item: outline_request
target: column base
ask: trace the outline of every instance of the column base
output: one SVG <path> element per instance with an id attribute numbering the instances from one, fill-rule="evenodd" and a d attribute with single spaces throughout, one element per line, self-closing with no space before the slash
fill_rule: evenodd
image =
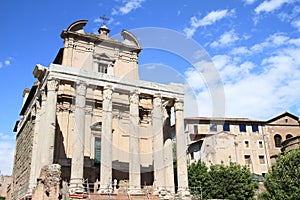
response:
<path id="1" fill-rule="evenodd" d="M 83 180 L 78 178 L 79 179 L 72 179 L 70 180 L 69 193 L 72 194 L 86 194 L 86 191 L 84 186 L 83 185 Z"/>
<path id="2" fill-rule="evenodd" d="M 191 195 L 189 189 L 187 188 L 185 189 L 178 189 L 177 193 L 180 198 L 181 199 L 186 200 L 190 200 L 191 199 Z"/>
<path id="3" fill-rule="evenodd" d="M 140 195 L 144 194 L 141 189 L 142 188 L 136 187 L 132 188 L 129 188 L 128 193 L 128 194 L 133 195 Z"/>
<path id="4" fill-rule="evenodd" d="M 112 194 L 113 193 L 113 189 L 112 185 L 108 185 L 106 186 L 100 185 L 100 187 L 98 191 L 96 192 L 99 194 Z"/>

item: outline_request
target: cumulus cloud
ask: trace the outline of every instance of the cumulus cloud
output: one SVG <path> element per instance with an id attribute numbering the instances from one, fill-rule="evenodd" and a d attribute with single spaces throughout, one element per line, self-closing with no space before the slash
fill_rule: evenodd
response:
<path id="1" fill-rule="evenodd" d="M 218 41 L 215 41 L 210 44 L 210 46 L 214 48 L 217 47 L 221 46 L 222 47 L 232 45 L 235 41 L 239 40 L 239 38 L 235 32 L 236 31 L 232 30 L 227 32 L 226 32 L 221 35 Z"/>
<path id="2" fill-rule="evenodd" d="M 255 9 L 256 14 L 259 14 L 263 12 L 267 12 L 265 13 L 271 12 L 278 9 L 283 5 L 287 3 L 291 3 L 295 0 L 268 0 L 270 1 L 265 1 L 258 5 Z"/>
<path id="3" fill-rule="evenodd" d="M 125 4 L 120 7 L 116 8 L 113 9 L 112 14 L 113 15 L 125 15 L 131 12 L 132 11 L 137 9 L 141 7 L 141 4 L 146 0 L 123 0 L 122 3 Z"/>
<path id="4" fill-rule="evenodd" d="M 235 11 L 234 9 L 230 10 L 226 9 L 224 10 L 219 10 L 213 11 L 209 13 L 204 17 L 201 19 L 199 19 L 195 16 L 191 17 L 190 20 L 190 27 L 186 28 L 183 30 L 186 35 L 188 38 L 192 37 L 197 29 L 202 26 L 206 26 L 211 25 L 222 19 L 235 13 Z"/>
<path id="5" fill-rule="evenodd" d="M 292 107 L 299 111 L 300 106 L 296 103 L 300 101 L 300 93 L 296 91 L 300 83 L 300 52 L 300 38 L 290 38 L 281 33 L 277 33 L 269 36 L 261 43 L 253 46 L 261 46 L 266 53 L 266 57 L 259 62 L 256 57 L 261 52 L 251 52 L 253 55 L 247 58 L 248 60 L 236 58 L 239 54 L 216 55 L 211 58 L 222 80 L 225 95 L 225 99 L 219 99 L 226 103 L 226 117 L 247 117 L 255 119 L 267 119 Z M 193 87 L 198 86 L 195 95 L 197 101 L 200 116 L 211 116 L 214 108 L 212 94 L 205 85 L 205 81 L 197 73 L 193 73 L 190 68 L 185 74 Z M 247 47 L 241 47 L 238 49 L 247 53 L 249 51 Z"/>

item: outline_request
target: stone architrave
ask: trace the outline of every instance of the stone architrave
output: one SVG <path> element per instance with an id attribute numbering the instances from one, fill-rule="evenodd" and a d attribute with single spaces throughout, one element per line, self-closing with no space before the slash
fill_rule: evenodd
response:
<path id="1" fill-rule="evenodd" d="M 129 192 L 132 193 L 139 193 L 141 192 L 141 188 L 140 184 L 141 180 L 140 167 L 140 152 L 139 148 L 140 144 L 139 131 L 139 92 L 136 90 L 130 94 L 129 102 L 130 100 L 130 123 L 129 154 L 129 186 Z"/>
<path id="2" fill-rule="evenodd" d="M 45 122 L 46 126 L 44 135 L 47 137 L 46 141 L 46 145 L 45 151 L 43 156 L 45 157 L 45 161 L 44 165 L 48 165 L 53 164 L 54 156 L 55 133 L 56 131 L 56 112 L 57 96 L 58 84 L 58 80 L 52 78 L 47 81 L 47 104 L 45 116 Z"/>
<path id="3" fill-rule="evenodd" d="M 175 116 L 175 121 L 176 141 L 176 146 L 177 166 L 178 187 L 178 192 L 181 196 L 181 194 L 187 195 L 188 189 L 187 167 L 186 150 L 186 142 L 184 132 L 184 128 L 183 107 L 183 100 L 179 99 L 176 99 L 175 102 L 174 106 Z"/>
<path id="4" fill-rule="evenodd" d="M 70 188 L 70 192 L 71 194 L 78 193 L 84 193 L 83 182 L 84 159 L 84 154 L 85 132 L 85 117 L 86 95 L 86 91 L 87 87 L 86 83 L 82 82 L 78 82 L 76 85 L 75 109 L 75 114 L 74 119 L 75 117 L 74 130 L 72 144 L 72 152 L 71 169 Z"/>
<path id="5" fill-rule="evenodd" d="M 112 116 L 112 100 L 113 88 L 110 86 L 108 86 L 104 88 L 103 93 L 102 123 L 101 144 L 101 160 L 100 171 L 101 169 L 100 178 L 100 186 L 99 193 L 110 193 L 112 190 Z"/>
<path id="6" fill-rule="evenodd" d="M 153 149 L 154 175 L 154 179 L 156 182 L 156 188 L 153 189 L 156 193 L 163 189 L 165 185 L 165 180 L 164 161 L 164 157 L 163 136 L 163 119 L 162 104 L 162 100 L 160 94 L 157 94 L 153 99 L 152 119 Z"/>

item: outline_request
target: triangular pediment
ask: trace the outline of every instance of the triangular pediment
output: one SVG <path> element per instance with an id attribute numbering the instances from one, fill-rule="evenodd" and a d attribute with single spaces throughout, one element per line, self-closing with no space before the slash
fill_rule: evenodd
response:
<path id="1" fill-rule="evenodd" d="M 299 117 L 296 116 L 288 112 L 284 112 L 286 113 L 283 113 L 270 119 L 266 122 L 267 124 L 286 125 L 299 125 Z"/>

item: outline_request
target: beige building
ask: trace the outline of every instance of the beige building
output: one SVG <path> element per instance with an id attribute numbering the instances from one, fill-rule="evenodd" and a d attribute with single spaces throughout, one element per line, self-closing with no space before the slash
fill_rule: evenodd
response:
<path id="1" fill-rule="evenodd" d="M 300 135 L 300 129 L 299 118 L 287 112 L 265 121 L 253 120 L 246 118 L 209 118 L 201 117 L 185 118 L 185 131 L 187 135 L 187 139 L 189 156 L 189 161 L 193 162 L 201 160 L 208 164 L 219 164 L 222 162 L 228 165 L 230 161 L 243 165 L 249 165 L 250 171 L 255 174 L 260 175 L 264 175 L 275 162 L 275 159 L 279 153 L 281 153 L 282 142 L 286 139 Z"/>
<path id="2" fill-rule="evenodd" d="M 138 56 L 142 48 L 139 42 L 133 34 L 125 30 L 122 30 L 123 42 L 109 37 L 109 29 L 104 25 L 98 30 L 99 34 L 87 34 L 83 28 L 86 24 L 87 20 L 81 20 L 72 24 L 60 34 L 64 41 L 64 47 L 59 52 L 52 64 L 48 68 L 37 64 L 32 73 L 37 80 L 30 89 L 24 89 L 24 102 L 20 115 L 21 116 L 14 129 L 17 134 L 15 155 L 13 171 L 13 199 L 32 198 L 40 193 L 35 190 L 41 190 L 53 199 L 57 193 L 51 195 L 52 188 L 58 188 L 59 178 L 69 185 L 66 193 L 72 198 L 82 198 L 89 194 L 112 194 L 125 193 L 129 195 L 144 194 L 146 187 L 148 192 L 153 190 L 152 195 L 166 196 L 172 197 L 176 193 L 184 199 L 189 197 L 187 175 L 186 148 L 184 130 L 183 107 L 183 85 L 173 83 L 166 85 L 139 80 L 138 69 Z M 171 121 L 175 121 L 176 143 L 176 158 L 173 158 L 173 146 L 171 130 Z M 177 176 L 174 178 L 173 159 L 177 161 Z"/>

